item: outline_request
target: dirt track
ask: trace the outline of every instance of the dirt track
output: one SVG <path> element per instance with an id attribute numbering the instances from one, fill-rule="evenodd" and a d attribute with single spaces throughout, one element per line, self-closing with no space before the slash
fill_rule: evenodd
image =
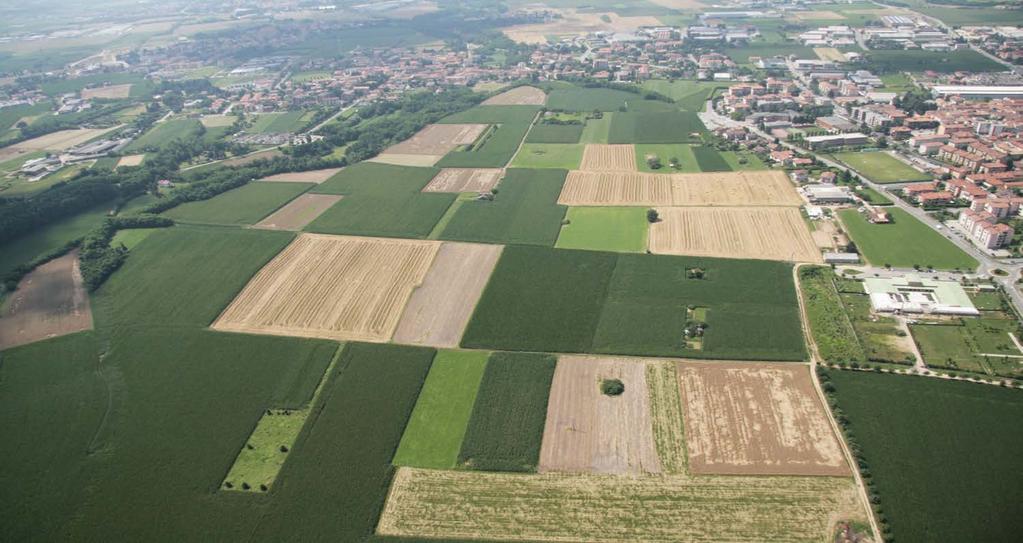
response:
<path id="1" fill-rule="evenodd" d="M 314 183 L 319 184 L 325 182 L 344 168 L 328 168 L 326 169 L 313 170 L 298 172 L 291 172 L 272 175 L 258 180 L 260 181 L 279 182 Z"/>
<path id="2" fill-rule="evenodd" d="M 649 248 L 652 253 L 682 255 L 762 259 L 820 263 L 822 257 L 797 208 L 776 207 L 772 208 L 718 208 L 675 207 L 671 208 L 657 208 L 661 220 L 651 225 L 649 235 Z"/>
<path id="3" fill-rule="evenodd" d="M 427 241 L 302 234 L 261 270 L 253 278 L 212 325 L 213 329 L 238 332 L 383 342 L 390 339 L 412 290 L 422 282 L 439 247 L 439 242 Z"/>
<path id="4" fill-rule="evenodd" d="M 0 350 L 49 338 L 93 328 L 88 294 L 83 285 L 76 252 L 72 252 L 38 267 L 23 278 L 3 306 L 0 318 Z"/>
<path id="5" fill-rule="evenodd" d="M 253 226 L 259 228 L 283 230 L 299 231 L 342 198 L 340 195 L 318 194 L 311 194 L 307 193 L 299 196 Z"/>
<path id="6" fill-rule="evenodd" d="M 503 250 L 504 246 L 445 242 L 441 246 L 421 286 L 414 290 L 402 314 L 393 337 L 395 343 L 412 344 L 451 348 L 458 346 L 465 328 Z"/>
<path id="7" fill-rule="evenodd" d="M 646 378 L 646 365 L 642 360 L 581 356 L 561 356 L 558 361 L 551 389 L 539 463 L 539 472 L 560 472 L 622 474 L 661 473 L 661 467 L 654 443 Z M 620 379 L 625 385 L 624 393 L 616 397 L 604 395 L 599 391 L 599 383 L 604 379 Z"/>
<path id="8" fill-rule="evenodd" d="M 799 206 L 802 202 L 792 185 L 782 172 L 739 172 L 684 174 L 655 174 L 631 172 L 570 171 L 558 202 L 564 205 L 611 206 Z"/>
<path id="9" fill-rule="evenodd" d="M 677 367 L 680 390 L 683 401 L 690 472 L 697 474 L 789 475 L 818 475 L 847 476 L 851 475 L 840 445 L 815 390 L 807 366 L 801 364 L 741 363 L 680 361 Z"/>
<path id="10" fill-rule="evenodd" d="M 501 93 L 485 100 L 482 105 L 543 105 L 546 100 L 546 94 L 540 89 L 528 86 L 521 86 Z"/>
<path id="11" fill-rule="evenodd" d="M 485 124 L 432 124 L 427 126 L 408 139 L 400 143 L 393 145 L 385 150 L 383 154 L 436 155 L 444 155 L 460 145 L 473 144 L 489 125 Z"/>
<path id="12" fill-rule="evenodd" d="M 468 192 L 482 193 L 491 191 L 497 184 L 501 175 L 501 169 L 493 168 L 479 168 L 475 169 L 465 168 L 444 168 L 436 175 L 422 191 L 427 192 L 449 192 L 453 193 Z"/>
<path id="13" fill-rule="evenodd" d="M 633 144 L 586 144 L 579 170 L 604 172 L 615 171 L 624 171 L 629 172 L 636 171 L 636 165 L 635 150 Z"/>

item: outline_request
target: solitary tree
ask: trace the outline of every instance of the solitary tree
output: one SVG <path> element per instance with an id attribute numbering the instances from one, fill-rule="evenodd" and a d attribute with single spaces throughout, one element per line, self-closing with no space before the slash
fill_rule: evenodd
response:
<path id="1" fill-rule="evenodd" d="M 656 209 L 648 209 L 646 216 L 649 223 L 655 223 L 659 221 L 659 215 Z"/>

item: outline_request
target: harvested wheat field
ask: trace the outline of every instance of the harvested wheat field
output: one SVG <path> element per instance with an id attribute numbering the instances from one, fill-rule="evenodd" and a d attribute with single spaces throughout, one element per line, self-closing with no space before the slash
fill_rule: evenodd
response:
<path id="1" fill-rule="evenodd" d="M 81 92 L 81 98 L 86 99 L 91 99 L 95 98 L 104 99 L 117 99 L 126 98 L 129 96 L 132 84 L 119 84 L 93 88 L 83 89 Z"/>
<path id="2" fill-rule="evenodd" d="M 493 168 L 444 168 L 421 191 L 426 192 L 448 192 L 452 193 L 473 192 L 479 193 L 490 192 L 497 184 L 501 175 L 501 169 Z"/>
<path id="3" fill-rule="evenodd" d="M 333 205 L 342 199 L 342 195 L 316 194 L 305 193 L 299 196 L 253 226 L 257 228 L 299 231 Z"/>
<path id="4" fill-rule="evenodd" d="M 821 401 L 813 385 L 808 366 L 791 364 L 706 362 L 680 361 L 677 368 L 683 402 L 690 471 L 695 474 L 786 475 L 814 475 L 849 476 L 850 471 Z"/>
<path id="5" fill-rule="evenodd" d="M 650 408 L 651 423 L 655 445 L 663 474 L 686 474 L 687 458 L 682 411 L 676 368 L 677 363 L 673 360 L 648 360 L 645 368 Z"/>
<path id="6" fill-rule="evenodd" d="M 439 247 L 439 242 L 429 241 L 302 234 L 261 270 L 253 278 L 212 325 L 213 329 L 237 332 L 382 342 L 390 339 L 412 290 L 422 282 Z"/>
<path id="7" fill-rule="evenodd" d="M 441 246 L 421 286 L 413 292 L 403 313 L 394 334 L 393 341 L 397 343 L 452 348 L 458 347 L 465 328 L 503 250 L 503 246 L 478 244 L 445 242 Z"/>
<path id="8" fill-rule="evenodd" d="M 414 155 L 444 155 L 460 145 L 468 145 L 474 143 L 487 128 L 488 124 L 432 124 L 426 126 L 410 138 L 400 143 L 390 146 L 385 150 L 383 154 Z"/>
<path id="9" fill-rule="evenodd" d="M 661 473 L 661 468 L 653 437 L 646 379 L 646 364 L 641 360 L 633 359 L 581 356 L 561 356 L 558 360 L 551 388 L 539 462 L 539 472 L 557 472 L 623 474 Z M 603 379 L 620 379 L 624 385 L 624 392 L 618 396 L 609 396 L 602 393 L 599 385 Z"/>
<path id="10" fill-rule="evenodd" d="M 822 261 L 821 255 L 803 220 L 798 208 L 701 208 L 684 207 L 680 208 L 658 208 L 660 220 L 650 225 L 648 247 L 652 253 L 659 254 L 776 260 L 818 263 Z"/>
<path id="11" fill-rule="evenodd" d="M 846 62 L 847 60 L 843 53 L 837 49 L 832 47 L 817 47 L 813 49 L 817 57 L 822 60 L 838 62 Z"/>
<path id="12" fill-rule="evenodd" d="M 138 154 L 134 155 L 129 155 L 121 157 L 117 163 L 116 167 L 133 166 L 137 166 L 141 165 L 145 157 L 145 154 Z"/>
<path id="13" fill-rule="evenodd" d="M 573 206 L 799 206 L 802 202 L 794 188 L 782 172 L 761 171 L 687 174 L 657 174 L 633 172 L 570 171 L 557 203 Z"/>
<path id="14" fill-rule="evenodd" d="M 632 32 L 643 26 L 662 26 L 660 20 L 651 16 L 620 16 L 615 13 L 601 13 L 581 12 L 573 9 L 553 10 L 560 12 L 562 16 L 549 22 L 511 26 L 503 29 L 504 34 L 516 42 L 534 44 L 546 44 L 548 36 L 568 36 L 583 35 L 598 31 L 615 32 Z"/>
<path id="15" fill-rule="evenodd" d="M 584 150 L 583 158 L 579 169 L 586 171 L 621 171 L 632 172 L 637 171 L 634 146 L 630 144 L 587 144 Z"/>
<path id="16" fill-rule="evenodd" d="M 22 278 L 14 292 L 8 297 L 0 312 L 0 350 L 49 338 L 89 329 L 93 326 L 88 295 L 84 287 L 76 250 L 40 266 Z"/>
<path id="17" fill-rule="evenodd" d="M 272 175 L 258 180 L 260 181 L 275 182 L 315 183 L 318 184 L 325 182 L 344 168 L 327 168 L 325 169 L 312 170 L 297 172 L 289 172 Z"/>
<path id="18" fill-rule="evenodd" d="M 11 147 L 29 151 L 35 151 L 39 150 L 52 151 L 61 151 L 88 141 L 110 131 L 114 130 L 119 127 L 96 129 L 72 129 L 59 131 L 18 143 Z"/>
<path id="19" fill-rule="evenodd" d="M 582 542 L 765 542 L 828 541 L 839 520 L 865 521 L 865 516 L 852 478 L 818 477 L 691 476 L 673 475 L 641 477 L 583 474 L 514 474 L 433 470 L 401 467 L 397 470 L 377 528 L 377 534 L 423 538 Z"/>
<path id="20" fill-rule="evenodd" d="M 444 155 L 404 154 L 388 153 L 382 153 L 366 161 L 371 162 L 395 165 L 403 166 L 422 167 L 429 167 L 435 165 Z"/>
<path id="21" fill-rule="evenodd" d="M 540 89 L 528 86 L 520 86 L 489 98 L 482 103 L 482 105 L 544 105 L 546 100 L 546 94 Z"/>
<path id="22" fill-rule="evenodd" d="M 238 119 L 238 117 L 233 115 L 207 115 L 200 117 L 200 121 L 204 127 L 211 128 L 229 126 L 233 125 Z"/>

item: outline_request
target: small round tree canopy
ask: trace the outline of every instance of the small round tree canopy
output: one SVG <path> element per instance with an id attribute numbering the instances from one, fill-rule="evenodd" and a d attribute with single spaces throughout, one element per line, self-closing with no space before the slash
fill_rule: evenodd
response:
<path id="1" fill-rule="evenodd" d="M 616 396 L 622 394 L 624 391 L 624 383 L 618 379 L 606 379 L 601 381 L 600 388 L 602 393 L 609 396 Z"/>

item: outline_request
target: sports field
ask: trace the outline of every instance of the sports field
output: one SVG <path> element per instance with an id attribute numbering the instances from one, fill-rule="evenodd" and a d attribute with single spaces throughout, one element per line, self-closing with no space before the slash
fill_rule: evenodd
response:
<path id="1" fill-rule="evenodd" d="M 645 208 L 615 207 L 573 207 L 568 209 L 565 220 L 568 222 L 561 228 L 555 247 L 569 249 L 583 249 L 620 252 L 643 252 L 646 248 L 648 223 Z"/>
<path id="2" fill-rule="evenodd" d="M 876 266 L 912 267 L 916 265 L 948 270 L 954 269 L 973 270 L 978 266 L 978 262 L 940 234 L 907 213 L 900 209 L 889 208 L 888 211 L 893 220 L 891 224 L 871 224 L 855 209 L 847 209 L 839 211 L 838 215 L 842 223 L 863 256 L 872 264 Z"/>
<path id="3" fill-rule="evenodd" d="M 873 152 L 856 152 L 836 153 L 834 157 L 845 163 L 872 181 L 882 184 L 901 183 L 931 180 L 931 176 L 915 169 L 885 152 L 877 151 Z"/>

